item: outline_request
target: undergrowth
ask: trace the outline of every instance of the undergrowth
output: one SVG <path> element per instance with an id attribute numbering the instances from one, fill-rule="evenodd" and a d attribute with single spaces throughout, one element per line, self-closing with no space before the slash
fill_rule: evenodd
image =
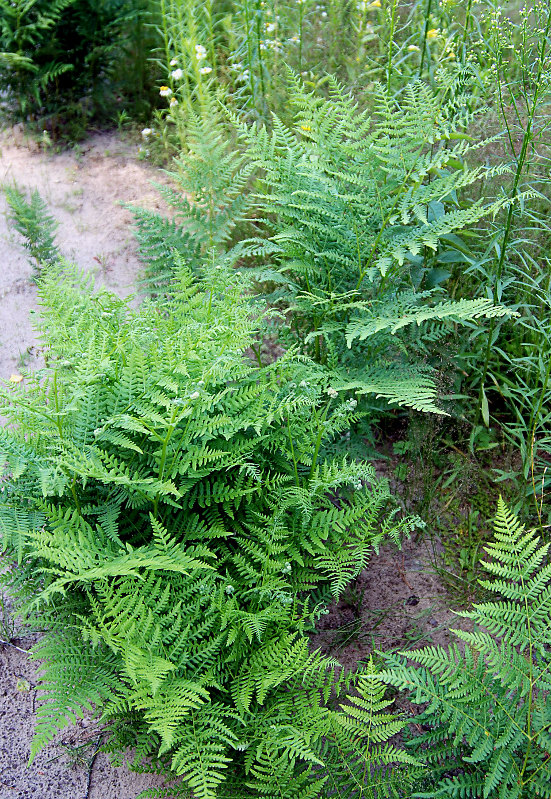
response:
<path id="1" fill-rule="evenodd" d="M 549 630 L 551 614 L 548 542 L 550 441 L 549 122 L 551 6 L 446 1 L 315 2 L 197 1 L 9 3 L 0 0 L 0 78 L 19 117 L 37 116 L 54 132 L 68 120 L 98 118 L 120 97 L 136 103 L 136 118 L 160 95 L 165 103 L 142 132 L 149 153 L 169 166 L 162 189 L 171 217 L 132 206 L 148 297 L 138 308 L 92 286 L 58 258 L 54 222 L 36 191 L 29 201 L 16 186 L 6 188 L 12 223 L 26 241 L 40 295 L 46 366 L 3 388 L 1 546 L 19 567 L 5 574 L 27 620 L 49 631 L 33 652 L 45 665 L 34 754 L 77 716 L 92 713 L 111 753 L 134 747 L 134 768 L 165 772 L 176 784 L 143 797 L 313 799 L 407 797 L 550 798 Z M 404 511 L 422 513 L 440 575 L 457 607 L 475 600 L 452 647 L 376 654 L 349 672 L 308 644 L 317 621 L 331 603 L 347 593 L 380 545 L 424 526 Z M 377 451 L 394 470 L 397 499 L 367 461 Z M 397 692 L 410 714 L 390 711 L 385 685 Z M 499 499 L 493 542 L 487 524 L 500 485 L 507 502 Z M 264 355 L 268 337 L 278 357 Z"/>
<path id="2" fill-rule="evenodd" d="M 94 293 L 89 283 L 67 268 L 49 268 L 40 284 L 43 335 L 48 367 L 4 391 L 2 411 L 10 421 L 1 434 L 6 468 L 0 520 L 3 547 L 20 565 L 12 580 L 25 596 L 24 612 L 51 630 L 33 653 L 45 662 L 33 755 L 62 727 L 97 706 L 103 723 L 125 744 L 136 746 L 136 766 L 151 755 L 181 776 L 197 797 L 214 798 L 231 765 L 244 775 L 260 775 L 272 761 L 293 773 L 295 759 L 308 760 L 308 740 L 323 736 L 327 700 L 347 682 L 334 661 L 308 651 L 307 632 L 326 607 L 366 565 L 381 541 L 391 537 L 397 544 L 416 522 L 398 517 L 385 481 L 376 480 L 371 465 L 326 455 L 326 444 L 344 433 L 355 417 L 356 401 L 333 400 L 321 370 L 291 351 L 270 366 L 258 367 L 242 353 L 253 340 L 257 325 L 239 277 L 217 263 L 197 285 L 182 265 L 163 305 L 143 304 L 138 311 L 104 291 Z"/>

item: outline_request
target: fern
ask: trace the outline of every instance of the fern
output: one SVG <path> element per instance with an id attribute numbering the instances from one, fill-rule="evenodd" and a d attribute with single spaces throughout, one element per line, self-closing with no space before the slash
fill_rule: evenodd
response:
<path id="1" fill-rule="evenodd" d="M 136 221 L 140 255 L 146 264 L 146 283 L 155 288 L 167 286 L 177 265 L 174 254 L 184 257 L 191 268 L 198 269 L 201 256 L 208 252 L 222 252 L 238 225 L 245 220 L 252 201 L 247 186 L 253 166 L 231 145 L 214 109 L 207 105 L 199 115 L 190 111 L 186 124 L 186 150 L 175 162 L 176 169 L 166 173 L 172 185 L 155 184 L 174 213 L 173 219 L 129 205 Z"/>
<path id="2" fill-rule="evenodd" d="M 23 595 L 27 615 L 52 631 L 34 655 L 45 660 L 41 704 L 33 754 L 63 726 L 93 706 L 112 733 L 111 747 L 136 746 L 138 768 L 146 757 L 180 777 L 182 796 L 188 789 L 196 799 L 223 796 L 226 785 L 242 784 L 242 796 L 262 795 L 268 767 L 275 767 L 274 780 L 287 780 L 324 761 L 321 750 L 328 731 L 329 699 L 345 685 L 333 661 L 307 650 L 307 633 L 323 608 L 312 603 L 307 590 L 328 587 L 337 598 L 384 538 L 400 539 L 416 521 L 397 519 L 386 482 L 376 480 L 372 466 L 330 457 L 323 446 L 355 419 L 355 401 L 342 402 L 327 393 L 327 375 L 291 350 L 269 367 L 255 366 L 243 353 L 254 339 L 265 310 L 241 295 L 247 287 L 233 270 L 206 265 L 203 282 L 194 281 L 188 268 L 180 264 L 165 303 L 146 302 L 138 309 L 104 291 L 94 292 L 91 281 L 66 267 L 49 267 L 40 282 L 43 338 L 47 347 L 47 367 L 2 391 L 2 412 L 10 421 L 0 434 L 5 474 L 0 517 L 2 545 L 20 564 L 12 579 Z"/>
<path id="3" fill-rule="evenodd" d="M 328 100 L 306 90 L 297 76 L 290 74 L 290 103 L 295 119 L 291 127 L 274 117 L 272 129 L 240 122 L 234 118 L 250 159 L 263 174 L 265 191 L 257 197 L 264 213 L 257 236 L 240 244 L 237 252 L 250 258 L 256 279 L 274 287 L 269 300 L 288 310 L 293 337 L 319 362 L 339 367 L 337 388 L 354 387 L 361 393 L 383 397 L 392 405 L 407 405 L 422 411 L 444 412 L 437 402 L 437 375 L 424 349 L 406 329 L 439 320 L 450 336 L 457 324 L 476 324 L 476 319 L 509 314 L 485 299 L 453 300 L 442 296 L 448 257 L 463 258 L 470 251 L 460 234 L 484 217 L 496 214 L 504 204 L 463 201 L 464 192 L 494 173 L 481 167 L 469 169 L 464 158 L 475 148 L 464 131 L 470 115 L 461 106 L 465 86 L 462 77 L 447 82 L 437 95 L 423 83 L 409 83 L 398 100 L 389 99 L 382 87 L 374 88 L 374 110 L 370 116 L 334 79 L 330 79 Z M 253 265 L 258 257 L 266 263 L 261 267 Z"/>
<path id="4" fill-rule="evenodd" d="M 387 667 L 377 678 L 408 692 L 412 703 L 426 706 L 416 721 L 429 730 L 409 744 L 432 766 L 437 777 L 430 788 L 414 794 L 419 797 L 519 797 L 549 797 L 551 781 L 551 713 L 549 694 L 551 687 L 550 670 L 551 566 L 548 560 L 549 544 L 542 544 L 533 531 L 526 531 L 500 498 L 495 523 L 495 540 L 487 546 L 488 560 L 483 563 L 493 579 L 480 581 L 484 588 L 497 597 L 458 614 L 474 622 L 474 631 L 453 630 L 465 649 L 456 644 L 448 649 L 433 647 L 386 657 Z"/>
<path id="5" fill-rule="evenodd" d="M 48 49 L 45 45 L 47 38 L 64 13 L 77 0 L 35 0 L 31 3 L 26 0 L 0 0 L 0 48 L 3 52 L 0 61 L 0 74 L 5 88 L 10 89 L 16 96 L 22 113 L 26 112 L 33 102 L 38 105 L 43 90 L 61 74 L 72 69 L 71 63 L 51 61 L 51 56 L 46 60 L 44 56 Z"/>
<path id="6" fill-rule="evenodd" d="M 34 279 L 39 278 L 42 269 L 55 263 L 60 257 L 59 251 L 55 242 L 55 233 L 58 223 L 48 212 L 46 204 L 37 190 L 32 191 L 29 202 L 21 189 L 15 185 L 3 187 L 10 211 L 10 220 L 15 229 L 24 239 L 23 246 L 28 252 L 31 264 L 34 268 Z"/>

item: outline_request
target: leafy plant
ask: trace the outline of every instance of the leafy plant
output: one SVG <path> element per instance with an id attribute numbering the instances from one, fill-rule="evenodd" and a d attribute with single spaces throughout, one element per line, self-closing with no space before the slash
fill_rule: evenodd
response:
<path id="1" fill-rule="evenodd" d="M 169 284 L 180 258 L 185 258 L 191 267 L 198 268 L 202 257 L 209 253 L 221 253 L 227 248 L 237 228 L 246 218 L 253 201 L 247 186 L 251 176 L 252 166 L 233 144 L 212 106 L 207 106 L 199 113 L 189 111 L 186 128 L 186 148 L 174 162 L 175 170 L 165 171 L 170 180 L 168 184 L 155 184 L 173 212 L 171 217 L 134 206 L 128 206 L 133 214 L 140 255 L 146 266 L 146 284 L 149 288 L 158 289 Z"/>
<path id="2" fill-rule="evenodd" d="M 10 221 L 19 234 L 24 238 L 23 245 L 29 254 L 30 262 L 34 269 L 34 280 L 38 279 L 43 269 L 55 263 L 61 257 L 55 241 L 55 234 L 58 224 L 56 220 L 50 215 L 46 204 L 36 189 L 31 193 L 30 201 L 26 198 L 25 193 L 15 184 L 5 186 L 4 191 L 10 211 Z"/>
<path id="3" fill-rule="evenodd" d="M 33 756 L 61 727 L 95 707 L 118 745 L 135 745 L 137 766 L 148 756 L 184 779 L 181 792 L 202 799 L 218 796 L 228 774 L 259 796 L 263 775 L 283 782 L 304 764 L 318 763 L 314 750 L 323 733 L 329 696 L 346 684 L 345 676 L 336 677 L 334 662 L 308 650 L 307 631 L 325 607 L 361 571 L 382 539 L 398 540 L 416 521 L 385 512 L 390 500 L 388 483 L 376 480 L 372 466 L 326 456 L 324 445 L 344 432 L 355 417 L 355 401 L 334 401 L 323 372 L 291 351 L 268 367 L 255 366 L 243 351 L 252 344 L 263 310 L 241 296 L 245 287 L 236 273 L 218 264 L 205 268 L 204 284 L 197 285 L 182 265 L 165 304 L 146 303 L 134 311 L 129 303 L 93 287 L 75 272 L 50 267 L 40 284 L 48 368 L 3 391 L 3 410 L 10 422 L 0 434 L 6 468 L 0 515 L 1 544 L 20 564 L 13 580 L 27 597 L 26 610 L 51 632 L 33 651 L 45 663 Z"/>
<path id="4" fill-rule="evenodd" d="M 0 74 L 3 86 L 12 91 L 22 114 L 26 113 L 32 102 L 39 102 L 41 92 L 60 75 L 72 69 L 72 65 L 64 60 L 57 62 L 55 58 L 41 57 L 46 48 L 46 42 L 52 30 L 63 14 L 77 0 L 12 0 L 1 0 L 0 7 L 2 14 L 0 18 Z"/>
<path id="5" fill-rule="evenodd" d="M 0 79 L 7 94 L 5 109 L 28 121 L 39 120 L 40 130 L 47 130 L 56 138 L 63 137 L 76 140 L 84 134 L 90 119 L 103 120 L 115 117 L 114 108 L 123 99 L 136 115 L 148 114 L 151 109 L 151 93 L 154 80 L 153 65 L 147 61 L 148 52 L 156 43 L 157 0 L 52 0 L 3 0 L 0 4 Z"/>
<path id="6" fill-rule="evenodd" d="M 290 97 L 296 120 L 291 129 L 274 117 L 272 130 L 238 123 L 251 160 L 263 171 L 266 190 L 258 197 L 264 209 L 264 233 L 244 243 L 238 251 L 266 263 L 254 271 L 256 279 L 274 286 L 270 299 L 288 311 L 291 330 L 304 351 L 335 370 L 335 389 L 375 395 L 394 405 L 406 405 L 422 411 L 443 412 L 437 404 L 438 378 L 431 361 L 434 343 L 442 343 L 457 326 L 484 317 L 501 317 L 509 312 L 487 299 L 450 299 L 445 292 L 449 264 L 461 262 L 470 251 L 463 232 L 483 217 L 494 214 L 510 201 L 464 201 L 464 190 L 496 173 L 480 166 L 470 170 L 464 163 L 465 156 L 476 148 L 463 129 L 469 117 L 461 102 L 464 76 L 460 73 L 437 94 L 420 82 L 407 86 L 399 102 L 389 98 L 382 86 L 374 89 L 375 112 L 360 111 L 352 95 L 331 79 L 329 100 L 307 91 L 297 76 L 290 75 Z"/>
<path id="7" fill-rule="evenodd" d="M 543 3 L 535 3 L 532 8 L 527 6 L 520 11 L 520 22 L 516 25 L 509 19 L 503 19 L 500 7 L 493 10 L 487 46 L 491 54 L 492 76 L 497 96 L 496 103 L 506 129 L 507 154 L 512 164 L 513 179 L 508 191 L 513 199 L 529 186 L 531 196 L 544 200 L 546 208 L 542 215 L 530 210 L 526 215 L 533 232 L 536 226 L 548 231 L 548 205 L 540 191 L 549 184 L 547 140 L 546 135 L 549 125 L 548 105 L 550 97 L 551 73 L 549 58 L 551 51 L 551 7 Z M 490 284 L 494 301 L 500 300 L 503 293 L 503 286 L 510 282 L 511 261 L 518 259 L 524 265 L 528 248 L 523 239 L 520 254 L 514 244 L 515 212 L 526 213 L 525 204 L 509 203 L 502 227 L 496 233 L 493 241 L 495 257 L 491 262 Z M 490 323 L 480 376 L 479 403 L 484 424 L 489 425 L 489 413 L 486 392 L 486 381 L 497 336 L 495 320 Z M 517 80 L 510 80 L 511 60 L 520 74 Z M 511 59 L 509 53 L 515 50 L 515 39 L 520 42 L 519 57 Z M 529 276 L 534 265 L 530 262 L 526 271 Z"/>
<path id="8" fill-rule="evenodd" d="M 500 498 L 495 521 L 495 540 L 486 546 L 487 558 L 482 564 L 494 579 L 480 581 L 481 585 L 497 597 L 458 614 L 474 623 L 474 631 L 452 630 L 460 642 L 446 650 L 437 646 L 385 656 L 387 668 L 378 675 L 379 680 L 408 692 L 410 701 L 424 708 L 414 721 L 429 731 L 411 740 L 411 747 L 431 767 L 431 786 L 412 795 L 425 798 L 468 797 L 522 799 L 551 796 L 551 740 L 550 669 L 551 567 L 548 556 L 550 544 L 542 544 L 534 532 L 525 530 Z"/>

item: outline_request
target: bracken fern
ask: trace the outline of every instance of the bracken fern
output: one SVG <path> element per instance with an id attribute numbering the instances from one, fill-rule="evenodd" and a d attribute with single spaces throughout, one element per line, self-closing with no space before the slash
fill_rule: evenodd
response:
<path id="1" fill-rule="evenodd" d="M 20 563 L 14 578 L 26 596 L 26 610 L 51 631 L 34 652 L 45 662 L 33 755 L 63 726 L 94 707 L 114 735 L 112 745 L 135 745 L 138 766 L 149 755 L 183 779 L 181 791 L 191 789 L 196 799 L 215 798 L 229 773 L 260 787 L 267 757 L 277 768 L 278 779 L 319 760 L 314 747 L 324 734 L 325 704 L 345 681 L 336 675 L 334 661 L 308 650 L 306 632 L 332 595 L 336 597 L 364 566 L 382 538 L 398 539 L 414 525 L 390 513 L 382 522 L 390 497 L 387 482 L 376 480 L 371 466 L 325 457 L 323 445 L 355 419 L 355 401 L 342 402 L 327 396 L 325 373 L 291 351 L 269 367 L 259 368 L 242 352 L 252 343 L 263 310 L 242 297 L 244 286 L 234 271 L 206 267 L 205 283 L 197 285 L 183 265 L 168 300 L 162 305 L 147 303 L 133 311 L 130 304 L 92 286 L 66 267 L 49 269 L 40 285 L 48 368 L 3 391 L 3 413 L 10 419 L 0 436 L 6 468 L 0 512 L 1 545 Z"/>
<path id="2" fill-rule="evenodd" d="M 374 87 L 373 114 L 359 109 L 355 99 L 334 80 L 329 81 L 329 99 L 307 91 L 297 76 L 290 75 L 290 102 L 296 118 L 291 128 L 274 116 L 272 130 L 236 121 L 253 163 L 262 170 L 266 189 L 258 198 L 264 210 L 264 233 L 240 245 L 239 252 L 266 264 L 255 269 L 257 279 L 275 287 L 269 298 L 289 310 L 290 325 L 302 347 L 320 362 L 336 367 L 336 388 L 383 396 L 390 404 L 407 405 L 422 411 L 443 412 L 436 403 L 437 379 L 430 361 L 409 328 L 437 322 L 444 335 L 455 325 L 508 312 L 486 299 L 447 299 L 441 290 L 448 276 L 447 264 L 461 259 L 467 246 L 459 234 L 485 216 L 494 214 L 509 201 L 464 201 L 464 191 L 495 173 L 483 167 L 467 168 L 465 158 L 475 147 L 464 130 L 469 117 L 464 101 L 467 77 L 461 72 L 449 79 L 437 94 L 420 82 L 408 85 L 399 99 L 390 99 L 383 87 Z"/>

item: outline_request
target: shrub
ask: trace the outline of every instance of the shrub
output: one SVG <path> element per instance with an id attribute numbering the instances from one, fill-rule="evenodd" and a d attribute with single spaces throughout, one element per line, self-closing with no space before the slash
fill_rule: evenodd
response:
<path id="1" fill-rule="evenodd" d="M 6 466 L 0 515 L 1 544 L 20 563 L 13 579 L 26 595 L 26 611 L 51 631 L 33 652 L 46 663 L 33 754 L 62 727 L 95 707 L 117 742 L 137 746 L 136 763 L 151 755 L 178 774 L 197 799 L 215 797 L 228 772 L 244 776 L 273 766 L 290 773 L 302 762 L 314 762 L 313 742 L 321 736 L 324 703 L 345 678 L 334 678 L 334 662 L 308 650 L 306 633 L 331 596 L 336 597 L 361 570 L 380 541 L 389 536 L 397 540 L 414 522 L 396 519 L 396 509 L 383 516 L 390 499 L 387 482 L 376 480 L 371 466 L 327 457 L 323 446 L 346 429 L 355 416 L 355 401 L 338 402 L 322 371 L 291 351 L 270 366 L 258 367 L 243 352 L 253 341 L 262 310 L 243 298 L 239 277 L 219 264 L 209 269 L 200 287 L 181 266 L 171 297 L 163 306 L 148 302 L 137 310 L 104 291 L 97 292 L 73 271 L 48 270 L 40 285 L 47 368 L 3 392 L 3 410 L 10 422 L 0 434 Z"/>
<path id="2" fill-rule="evenodd" d="M 436 92 L 419 82 L 408 85 L 399 99 L 390 98 L 383 87 L 374 87 L 374 111 L 360 110 L 353 96 L 331 79 L 329 99 L 308 91 L 298 77 L 291 75 L 290 104 L 296 119 L 291 127 L 274 117 L 272 129 L 236 122 L 248 147 L 248 156 L 263 173 L 265 190 L 258 197 L 265 215 L 258 236 L 241 245 L 242 253 L 265 264 L 254 271 L 257 279 L 273 286 L 270 298 L 286 309 L 296 342 L 319 362 L 335 367 L 335 387 L 384 398 L 392 405 L 406 405 L 422 411 L 443 412 L 437 403 L 438 376 L 435 370 L 443 343 L 458 324 L 471 324 L 482 317 L 502 316 L 508 313 L 488 299 L 451 299 L 445 289 L 450 264 L 469 262 L 469 247 L 465 234 L 475 222 L 498 211 L 510 201 L 466 200 L 463 192 L 500 170 L 466 167 L 465 158 L 475 148 L 464 129 L 470 117 L 465 101 L 467 75 L 460 71 Z"/>

